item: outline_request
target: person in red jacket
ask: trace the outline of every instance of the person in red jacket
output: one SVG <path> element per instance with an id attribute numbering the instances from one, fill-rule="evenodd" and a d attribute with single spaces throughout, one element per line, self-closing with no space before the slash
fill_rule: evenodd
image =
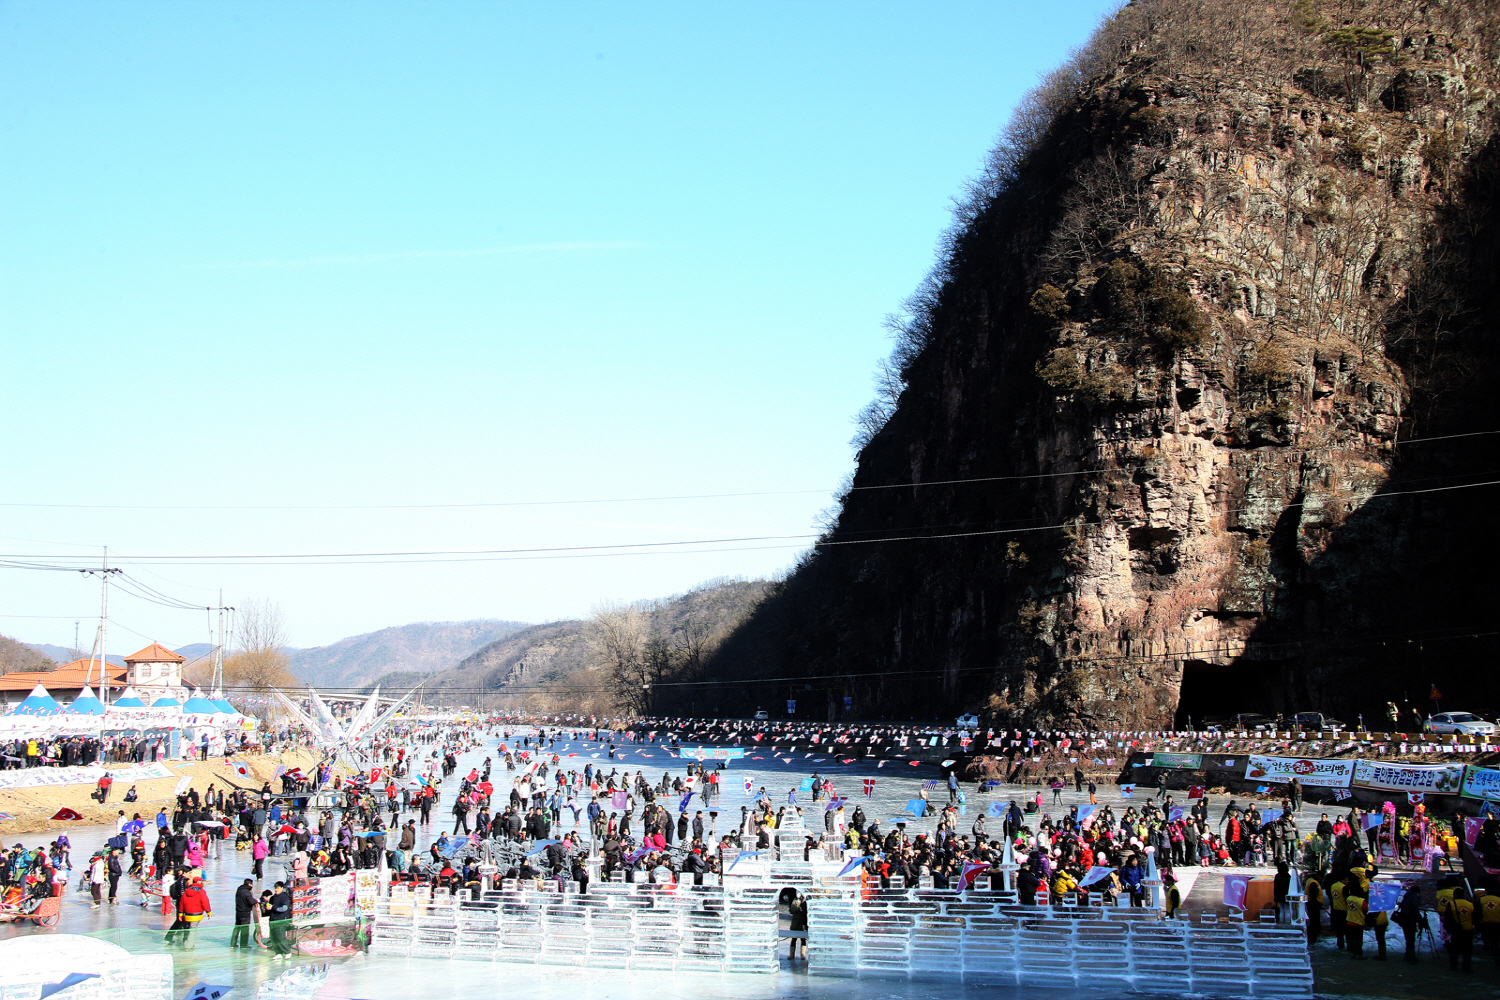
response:
<path id="1" fill-rule="evenodd" d="M 212 909 L 209 897 L 203 886 L 201 877 L 193 877 L 183 891 L 180 904 L 180 915 L 190 932 L 194 930 L 211 915 Z M 189 933 L 184 935 L 184 949 L 191 950 L 196 944 L 196 935 Z"/>

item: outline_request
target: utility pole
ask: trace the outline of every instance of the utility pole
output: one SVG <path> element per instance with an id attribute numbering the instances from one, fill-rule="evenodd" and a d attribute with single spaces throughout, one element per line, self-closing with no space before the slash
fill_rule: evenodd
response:
<path id="1" fill-rule="evenodd" d="M 89 667 L 86 673 L 86 683 L 92 680 L 94 653 L 96 651 L 100 662 L 99 696 L 102 703 L 108 705 L 107 674 L 107 655 L 105 651 L 107 611 L 107 588 L 109 574 L 122 572 L 118 569 L 108 568 L 107 545 L 103 550 L 103 558 L 100 570 L 78 570 L 85 575 L 99 574 L 101 578 L 101 611 L 95 651 L 91 652 Z M 77 639 L 75 630 L 75 644 Z"/>
<path id="2" fill-rule="evenodd" d="M 218 641 L 215 656 L 211 694 L 222 697 L 222 684 L 224 641 L 224 608 L 222 604 L 222 588 L 219 593 L 220 605 L 218 609 L 219 620 L 218 625 Z"/>
<path id="3" fill-rule="evenodd" d="M 103 549 L 103 557 L 101 567 L 101 614 L 99 635 L 100 675 L 100 687 L 99 694 L 101 702 L 107 707 L 109 703 L 107 687 L 107 649 L 106 644 L 108 564 L 107 566 L 107 545 Z"/>

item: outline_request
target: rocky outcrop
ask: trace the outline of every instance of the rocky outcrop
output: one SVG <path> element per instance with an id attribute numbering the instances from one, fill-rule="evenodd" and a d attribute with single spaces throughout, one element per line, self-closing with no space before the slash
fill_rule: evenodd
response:
<path id="1" fill-rule="evenodd" d="M 900 399 L 871 421 L 836 527 L 715 661 L 723 677 L 775 677 L 831 712 L 932 715 L 983 706 L 994 720 L 1154 728 L 1215 711 L 1372 711 L 1442 681 L 1450 698 L 1486 694 L 1464 662 L 1495 653 L 1486 625 L 1495 620 L 1493 494 L 1468 485 L 1500 476 L 1493 436 L 1401 447 L 1397 441 L 1500 429 L 1494 399 L 1493 212 L 1497 70 L 1492 11 L 1466 3 L 1210 4 L 1157 0 L 1127 6 L 1074 65 L 1034 98 L 948 242 L 936 280 L 919 296 L 895 357 Z"/>

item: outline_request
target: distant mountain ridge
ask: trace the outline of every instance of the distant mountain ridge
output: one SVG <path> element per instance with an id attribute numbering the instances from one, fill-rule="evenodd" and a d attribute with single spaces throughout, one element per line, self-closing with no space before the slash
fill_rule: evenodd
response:
<path id="1" fill-rule="evenodd" d="M 527 627 L 527 623 L 496 620 L 472 620 L 459 622 L 420 622 L 350 637 L 328 645 L 289 651 L 291 673 L 314 686 L 339 687 L 361 687 L 389 673 L 429 674 L 452 667 L 481 648 Z"/>
<path id="2" fill-rule="evenodd" d="M 70 648 L 48 643 L 21 643 L 25 646 L 44 657 L 53 661 L 55 665 L 59 665 L 90 656 L 90 649 L 85 649 L 80 652 Z M 109 654 L 106 658 L 109 663 L 117 665 L 124 665 L 123 654 Z"/>
<path id="3" fill-rule="evenodd" d="M 606 710 L 614 704 L 613 681 L 590 640 L 588 620 L 564 620 L 524 627 L 477 649 L 459 663 L 428 678 L 422 698 L 442 703 L 499 705 L 516 699 L 547 710 Z M 768 580 L 717 580 L 706 582 L 683 593 L 632 605 L 641 616 L 643 645 L 654 639 L 669 646 L 681 645 L 691 633 L 699 644 L 708 649 L 753 610 L 772 585 Z M 412 684 L 412 677 L 393 674 L 379 679 L 383 688 L 395 689 Z M 675 665 L 667 673 L 684 669 Z"/>

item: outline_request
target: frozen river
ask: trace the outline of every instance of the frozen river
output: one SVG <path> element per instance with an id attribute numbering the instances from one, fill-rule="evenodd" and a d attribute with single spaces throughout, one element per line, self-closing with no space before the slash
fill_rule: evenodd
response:
<path id="1" fill-rule="evenodd" d="M 960 997 L 995 994 L 994 987 L 830 979 L 805 975 L 802 963 L 788 964 L 783 954 L 779 974 L 739 975 L 611 971 L 365 956 L 331 960 L 328 977 L 317 996 L 350 1000 L 400 1000 L 431 996 L 480 997 L 518 988 L 543 1000 L 575 1000 L 582 991 L 593 997 L 655 999 L 674 996 L 741 998 L 790 997 Z M 242 1000 L 249 1000 L 250 988 L 294 965 L 315 962 L 307 957 L 278 962 L 263 951 L 231 951 L 227 946 L 233 918 L 233 892 L 252 867 L 248 853 L 226 849 L 222 860 L 207 860 L 203 871 L 215 912 L 190 951 L 163 947 L 163 933 L 171 921 L 154 906 L 141 908 L 133 879 L 121 880 L 122 899 L 117 906 L 90 909 L 87 894 L 76 892 L 77 872 L 70 883 L 59 926 L 51 932 L 20 924 L 0 925 L 0 940 L 22 934 L 68 933 L 90 935 L 117 943 L 133 953 L 173 954 L 178 996 L 196 981 L 236 985 Z M 926 780 L 940 781 L 929 794 L 940 807 L 948 798 L 939 768 L 894 762 L 878 768 L 874 762 L 841 763 L 841 758 L 798 754 L 791 760 L 773 757 L 768 749 L 747 751 L 753 758 L 729 762 L 722 776 L 719 831 L 732 826 L 763 785 L 778 807 L 787 803 L 788 793 L 815 771 L 833 778 L 836 794 L 849 798 L 848 811 L 861 804 L 868 818 L 885 824 L 897 817 Z M 681 775 L 686 764 L 656 746 L 625 747 L 612 762 L 598 743 L 558 744 L 554 751 L 564 756 L 563 767 L 582 769 L 585 763 L 632 772 L 640 768 L 652 782 L 666 769 Z M 486 756 L 496 759 L 491 779 L 502 796 L 511 775 L 498 760 L 497 739 L 486 737 L 483 746 L 461 756 L 459 774 L 481 765 Z M 451 829 L 451 803 L 458 782 L 449 780 L 430 827 L 422 830 L 417 849 L 425 849 L 441 830 Z M 76 864 L 113 833 L 112 827 L 70 828 Z M 970 783 L 963 831 L 990 802 L 1020 798 L 1021 789 L 1004 786 L 976 799 Z M 809 828 L 821 828 L 821 812 L 814 813 L 809 793 L 798 792 Z M 1049 790 L 1043 812 L 1064 813 L 1069 805 L 1088 801 L 1068 788 L 1060 809 L 1052 810 Z M 937 820 L 907 817 L 908 833 L 932 832 Z M 5 843 L 46 844 L 56 833 L 21 835 Z M 268 862 L 266 887 L 285 874 L 285 865 L 275 857 Z M 1126 803 L 1112 786 L 1100 802 Z M 863 795 L 866 778 L 876 779 L 871 796 Z M 1068 990 L 1068 997 L 1088 997 L 1087 990 Z M 564 830 L 572 823 L 570 812 L 563 811 Z M 1315 812 L 1298 820 L 1309 824 L 1317 818 Z M 700 806 L 696 797 L 689 814 Z"/>

